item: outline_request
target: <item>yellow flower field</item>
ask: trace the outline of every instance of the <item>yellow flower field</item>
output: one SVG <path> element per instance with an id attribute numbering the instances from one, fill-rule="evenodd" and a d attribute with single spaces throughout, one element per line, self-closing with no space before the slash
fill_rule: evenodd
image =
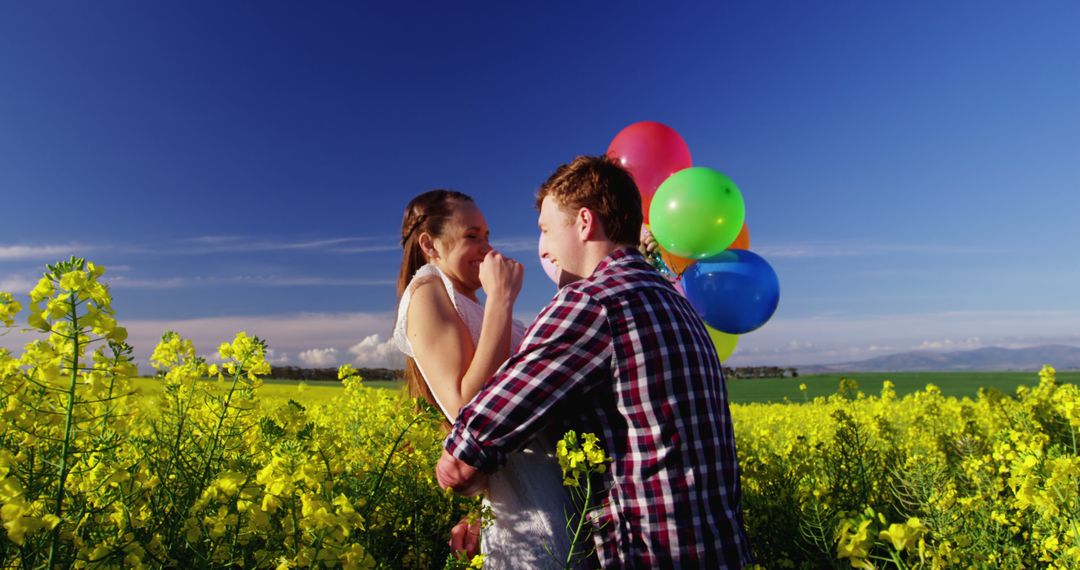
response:
<path id="1" fill-rule="evenodd" d="M 1046 366 L 1036 389 L 1020 388 L 1014 396 L 982 392 L 976 400 L 943 397 L 934 385 L 898 400 L 888 381 L 879 396 L 867 397 L 852 382 L 841 386 L 838 394 L 803 404 L 750 404 L 733 406 L 748 530 L 758 556 L 766 567 L 820 567 L 839 557 L 854 567 L 942 567 L 1073 568 L 1080 565 L 1080 461 L 1076 449 L 1080 394 L 1074 384 L 1057 385 L 1053 368 Z"/>
<path id="2" fill-rule="evenodd" d="M 133 380 L 136 372 L 99 266 L 74 258 L 50 267 L 31 295 L 24 322 L 43 333 L 16 355 L 0 349 L 0 509 L 4 530 L 0 538 L 2 567 L 280 567 L 417 568 L 469 566 L 448 556 L 449 528 L 464 516 L 481 512 L 478 503 L 440 491 L 432 476 L 443 438 L 436 412 L 394 391 L 368 388 L 348 365 L 339 372 L 345 388 L 264 386 L 266 344 L 245 332 L 217 348 L 219 364 L 209 364 L 189 341 L 167 331 L 151 357 L 160 378 Z M 1038 386 L 1009 395 L 984 393 L 974 400 L 943 397 L 934 386 L 899 399 L 887 382 L 878 395 L 865 395 L 849 380 L 834 395 L 803 403 L 733 405 L 742 476 L 745 520 L 758 563 L 765 568 L 874 567 L 1077 567 L 1080 563 L 1080 462 L 1075 445 L 1080 418 L 1076 385 L 1056 383 L 1054 369 L 1045 367 Z M 594 437 L 583 433 L 580 449 L 563 449 L 564 466 L 587 465 L 602 473 L 606 455 Z M 0 322 L 10 328 L 24 309 L 12 295 L 0 294 Z"/>

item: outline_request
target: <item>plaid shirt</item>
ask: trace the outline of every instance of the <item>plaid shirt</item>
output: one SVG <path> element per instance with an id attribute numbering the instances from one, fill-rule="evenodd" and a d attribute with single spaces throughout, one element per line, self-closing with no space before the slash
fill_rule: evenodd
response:
<path id="1" fill-rule="evenodd" d="M 445 444 L 450 454 L 483 471 L 495 471 L 508 453 L 518 449 L 547 424 L 598 434 L 601 444 L 614 460 L 603 481 L 609 492 L 593 521 L 598 561 L 604 567 L 667 567 L 738 568 L 751 560 L 740 507 L 741 493 L 733 430 L 721 365 L 708 335 L 692 306 L 632 248 L 620 248 L 605 258 L 590 277 L 562 288 L 529 329 L 520 348 L 467 406 L 462 409 Z"/>

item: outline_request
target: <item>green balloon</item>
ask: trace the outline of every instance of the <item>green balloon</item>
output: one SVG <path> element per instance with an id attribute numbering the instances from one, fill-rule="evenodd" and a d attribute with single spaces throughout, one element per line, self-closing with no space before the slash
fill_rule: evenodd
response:
<path id="1" fill-rule="evenodd" d="M 731 179 L 718 171 L 705 167 L 691 167 L 676 172 L 667 178 L 657 190 L 650 205 L 649 216 L 652 234 L 659 245 L 669 252 L 682 257 L 694 259 L 704 259 L 720 253 L 733 243 L 743 226 L 745 215 L 744 201 L 741 192 Z"/>

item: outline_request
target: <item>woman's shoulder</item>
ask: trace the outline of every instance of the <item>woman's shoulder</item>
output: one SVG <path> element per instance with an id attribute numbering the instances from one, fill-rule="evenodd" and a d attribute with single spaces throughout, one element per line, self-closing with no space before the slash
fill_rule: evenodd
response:
<path id="1" fill-rule="evenodd" d="M 456 307 L 451 298 L 450 294 L 437 276 L 415 280 L 410 286 L 410 298 L 408 302 L 407 315 L 410 322 L 419 320 L 426 321 L 442 321 L 448 319 L 460 319 Z"/>
<path id="2" fill-rule="evenodd" d="M 418 330 L 428 330 L 432 327 L 440 327 L 452 322 L 457 316 L 456 308 L 442 281 L 441 274 L 438 270 L 433 270 L 433 266 L 423 266 L 414 276 L 403 293 L 399 303 L 394 333 L 395 342 L 401 351 L 409 356 L 413 356 L 413 348 L 409 339 L 411 331 L 414 335 Z"/>
<path id="3" fill-rule="evenodd" d="M 411 283 L 409 289 L 411 300 L 409 305 L 414 305 L 418 303 L 429 303 L 445 301 L 449 305 L 454 306 L 448 292 L 437 276 L 427 276 L 427 277 L 416 279 Z"/>
<path id="4" fill-rule="evenodd" d="M 434 284 L 436 289 L 440 288 L 444 289 L 446 295 L 450 300 L 452 304 L 457 305 L 451 282 L 436 265 L 429 263 L 419 268 L 414 274 L 406 289 L 403 300 L 407 300 L 413 292 L 422 287 L 429 288 Z"/>

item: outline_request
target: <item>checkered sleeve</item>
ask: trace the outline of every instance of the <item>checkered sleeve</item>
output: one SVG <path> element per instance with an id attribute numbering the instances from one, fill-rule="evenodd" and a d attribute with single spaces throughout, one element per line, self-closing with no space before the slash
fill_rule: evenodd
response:
<path id="1" fill-rule="evenodd" d="M 462 408 L 445 443 L 445 447 L 452 455 L 486 472 L 492 472 L 504 463 L 506 454 L 522 447 L 545 423 L 551 409 L 568 397 L 586 392 L 603 376 L 591 372 L 611 366 L 612 338 L 604 308 L 587 295 L 568 286 L 543 310 L 527 333 L 519 351 L 509 359 L 469 404 Z"/>

